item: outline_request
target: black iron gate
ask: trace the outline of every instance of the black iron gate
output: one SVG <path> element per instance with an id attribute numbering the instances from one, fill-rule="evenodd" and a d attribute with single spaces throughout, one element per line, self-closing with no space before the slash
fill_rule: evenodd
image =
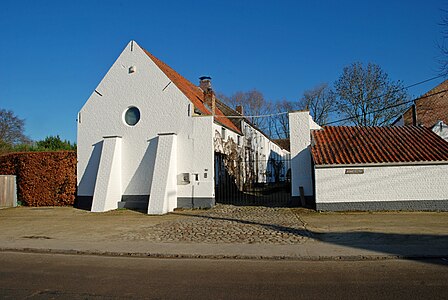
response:
<path id="1" fill-rule="evenodd" d="M 239 205 L 282 206 L 291 206 L 291 175 L 290 160 L 277 156 L 273 156 L 266 159 L 258 159 L 258 158 L 247 160 L 230 160 L 227 156 L 217 153 L 215 155 L 215 198 L 217 203 Z"/>

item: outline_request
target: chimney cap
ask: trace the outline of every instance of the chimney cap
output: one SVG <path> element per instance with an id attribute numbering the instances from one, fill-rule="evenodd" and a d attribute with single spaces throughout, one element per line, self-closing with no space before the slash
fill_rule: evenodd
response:
<path id="1" fill-rule="evenodd" d="M 198 78 L 202 81 L 203 80 L 209 80 L 213 79 L 209 76 L 202 76 Z"/>

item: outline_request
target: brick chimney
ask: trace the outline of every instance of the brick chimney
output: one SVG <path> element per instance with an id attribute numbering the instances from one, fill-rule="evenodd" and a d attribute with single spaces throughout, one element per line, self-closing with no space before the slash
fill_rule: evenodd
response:
<path id="1" fill-rule="evenodd" d="M 216 105 L 216 101 L 215 94 L 212 88 L 211 81 L 211 77 L 207 76 L 203 76 L 199 78 L 200 82 L 199 87 L 203 90 L 204 96 L 204 103 L 210 107 L 212 111 L 212 115 L 215 115 Z"/>
<path id="2" fill-rule="evenodd" d="M 212 88 L 211 83 L 211 77 L 207 76 L 203 76 L 199 78 L 200 81 L 199 86 L 204 92 Z"/>
<path id="3" fill-rule="evenodd" d="M 236 106 L 236 110 L 240 115 L 244 115 L 244 110 L 242 105 L 238 105 Z"/>
<path id="4" fill-rule="evenodd" d="M 414 104 L 412 106 L 412 124 L 413 126 L 417 126 L 417 116 L 416 105 L 414 101 Z"/>

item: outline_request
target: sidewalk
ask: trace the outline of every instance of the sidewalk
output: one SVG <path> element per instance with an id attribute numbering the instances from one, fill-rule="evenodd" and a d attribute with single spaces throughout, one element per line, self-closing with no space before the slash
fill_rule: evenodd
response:
<path id="1" fill-rule="evenodd" d="M 428 212 L 340 213 L 320 213 L 303 209 L 252 207 L 240 207 L 221 205 L 209 210 L 184 210 L 161 216 L 151 216 L 128 210 L 121 210 L 104 213 L 92 213 L 67 207 L 59 208 L 31 208 L 23 207 L 0 210 L 0 251 L 15 251 L 149 257 L 278 259 L 319 260 L 342 259 L 348 260 L 402 258 L 448 257 L 448 213 Z"/>

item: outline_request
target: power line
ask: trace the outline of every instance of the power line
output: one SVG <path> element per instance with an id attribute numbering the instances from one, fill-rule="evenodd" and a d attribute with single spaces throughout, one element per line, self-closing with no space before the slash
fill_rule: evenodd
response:
<path id="1" fill-rule="evenodd" d="M 365 114 L 368 115 L 374 113 L 379 112 L 396 107 L 397 107 L 422 99 L 430 97 L 436 95 L 446 92 L 448 92 L 448 88 L 435 93 L 419 97 L 411 100 L 396 104 L 385 107 L 382 108 L 374 111 L 368 112 Z M 320 126 L 326 126 L 332 124 L 350 120 L 355 118 L 361 116 L 361 114 L 357 114 L 354 116 L 345 118 L 325 123 Z M 268 129 L 271 127 L 269 125 L 268 127 L 259 128 L 257 129 L 263 130 Z"/>
<path id="2" fill-rule="evenodd" d="M 444 75 L 439 75 L 434 77 L 421 81 L 420 82 L 409 85 L 406 87 L 405 87 L 406 89 L 409 88 L 425 83 L 430 81 L 446 76 Z"/>
<path id="3" fill-rule="evenodd" d="M 444 89 L 446 90 L 439 91 L 439 92 L 424 96 L 411 100 L 400 103 L 382 108 L 374 111 L 371 111 L 364 114 L 368 115 L 374 113 L 379 112 L 396 107 L 409 103 L 422 99 L 432 96 L 442 93 L 447 92 L 448 90 L 448 89 Z M 361 114 L 355 114 L 355 116 L 349 117 L 342 119 L 337 120 L 323 124 L 321 125 L 324 126 L 331 124 L 338 123 L 344 121 L 350 120 L 355 118 L 361 116 Z"/>
<path id="4" fill-rule="evenodd" d="M 392 91 L 393 93 L 406 90 L 412 87 L 420 85 L 428 82 L 439 78 L 444 77 L 444 75 L 438 75 L 431 78 L 423 80 L 419 82 L 415 83 L 409 85 Z M 387 95 L 388 94 L 387 92 L 385 93 L 367 100 L 369 101 L 366 102 L 371 102 Z M 336 112 L 340 109 L 335 108 L 335 109 L 329 111 L 329 113 Z"/>
<path id="5" fill-rule="evenodd" d="M 227 118 L 231 119 L 231 118 L 235 119 L 244 118 L 257 118 L 270 117 L 287 114 L 290 112 L 286 111 L 285 112 L 281 112 L 269 114 L 259 115 L 233 115 L 227 116 L 225 115 L 221 116 L 215 115 L 215 118 Z M 393 92 L 396 92 L 411 88 L 412 87 L 420 85 L 439 78 L 444 77 L 444 75 L 439 75 L 434 77 L 423 80 L 419 82 L 415 83 L 409 85 L 396 90 Z M 369 99 L 369 101 L 375 100 L 386 95 L 386 93 Z M 399 106 L 425 97 L 421 97 L 414 100 L 407 101 L 400 104 L 395 106 L 398 106 Z M 336 109 L 328 112 L 334 112 L 339 111 Z M 373 111 L 368 113 L 369 114 L 378 111 Z M 394 106 L 389 107 L 391 108 L 396 107 Z M 331 123 L 335 123 L 336 121 L 332 122 Z M 350 119 L 353 118 L 352 116 Z"/>
<path id="6" fill-rule="evenodd" d="M 215 117 L 228 118 L 236 118 L 234 119 L 241 118 L 255 118 L 270 117 L 279 115 L 288 114 L 288 112 L 278 112 L 280 113 L 276 113 L 261 115 L 248 115 L 250 116 L 245 115 L 241 115 L 237 116 L 238 115 L 228 116 L 225 115 L 221 116 L 215 115 Z"/>

